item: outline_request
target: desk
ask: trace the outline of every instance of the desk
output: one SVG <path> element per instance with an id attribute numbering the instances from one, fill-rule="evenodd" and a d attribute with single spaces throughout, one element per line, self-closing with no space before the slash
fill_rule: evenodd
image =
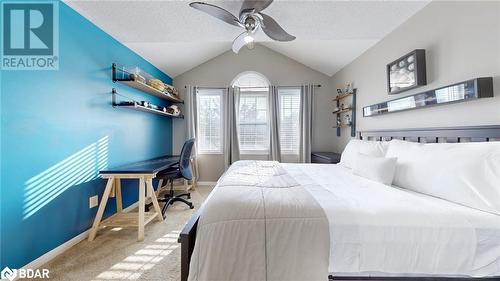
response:
<path id="1" fill-rule="evenodd" d="M 112 226 L 138 226 L 138 241 L 144 240 L 144 226 L 155 218 L 159 221 L 163 221 L 163 218 L 152 183 L 152 179 L 156 176 L 157 173 L 170 167 L 179 161 L 179 156 L 164 156 L 156 158 L 100 171 L 101 178 L 108 180 L 90 233 L 88 239 L 89 241 L 93 241 L 100 225 Z M 139 204 L 137 213 L 129 213 L 123 212 L 121 189 L 121 179 L 139 179 L 138 191 L 139 193 L 138 200 Z M 109 197 L 114 195 L 116 198 L 116 203 L 117 213 L 101 222 L 102 217 Z M 151 198 L 154 208 L 154 212 L 145 212 L 145 202 L 147 198 Z"/>

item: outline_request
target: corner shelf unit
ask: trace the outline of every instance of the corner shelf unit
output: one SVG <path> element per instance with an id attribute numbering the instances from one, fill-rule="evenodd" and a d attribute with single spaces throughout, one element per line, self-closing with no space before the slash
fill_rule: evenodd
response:
<path id="1" fill-rule="evenodd" d="M 343 123 L 339 126 L 334 126 L 332 127 L 337 129 L 337 136 L 341 136 L 341 129 L 350 127 L 351 129 L 351 136 L 354 137 L 356 136 L 355 121 L 356 123 L 356 93 L 357 89 L 353 89 L 353 91 L 349 93 L 345 93 L 339 95 L 332 100 L 336 102 L 336 106 L 339 110 L 332 112 L 336 117 L 335 119 L 336 121 L 340 118 L 343 113 L 351 112 L 351 124 L 343 124 Z M 350 107 L 348 108 L 340 109 L 341 106 L 341 100 L 352 96 L 352 102 Z"/>
<path id="2" fill-rule="evenodd" d="M 131 109 L 139 111 L 147 112 L 173 118 L 179 118 L 183 119 L 184 117 L 182 114 L 178 115 L 174 115 L 163 111 L 161 110 L 145 106 L 142 105 L 134 101 L 127 102 L 123 103 L 117 103 L 116 100 L 117 90 L 114 88 L 112 90 L 112 106 L 114 107 L 118 107 Z"/>
<path id="3" fill-rule="evenodd" d="M 174 103 L 184 103 L 183 100 L 173 95 L 159 90 L 145 83 L 131 78 L 131 75 L 137 75 L 137 73 L 133 73 L 132 69 L 121 66 L 119 67 L 116 63 L 112 63 L 112 82 L 118 82 L 139 90 L 146 93 L 168 101 Z M 143 71 L 140 72 L 145 76 L 148 76 L 149 79 L 153 79 L 153 77 Z"/>

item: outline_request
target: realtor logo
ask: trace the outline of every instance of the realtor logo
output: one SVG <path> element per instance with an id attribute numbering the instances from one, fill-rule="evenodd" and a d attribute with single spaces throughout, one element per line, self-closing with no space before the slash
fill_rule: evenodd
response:
<path id="1" fill-rule="evenodd" d="M 0 279 L 4 280 L 8 280 L 7 279 L 11 281 L 15 279 L 17 275 L 17 271 L 15 269 L 13 270 L 8 267 L 5 267 L 0 273 Z"/>
<path id="2" fill-rule="evenodd" d="M 17 278 L 24 279 L 34 279 L 32 278 L 41 279 L 49 279 L 49 269 L 27 269 L 23 268 L 19 269 L 10 269 L 9 267 L 5 267 L 0 273 L 0 279 L 3 280 L 9 280 L 11 281 Z"/>
<path id="3" fill-rule="evenodd" d="M 2 18 L 1 59 L 1 66 L 2 70 L 54 70 L 58 69 L 58 45 L 59 41 L 58 18 L 58 2 L 37 1 L 27 2 L 2 2 L 1 11 Z"/>

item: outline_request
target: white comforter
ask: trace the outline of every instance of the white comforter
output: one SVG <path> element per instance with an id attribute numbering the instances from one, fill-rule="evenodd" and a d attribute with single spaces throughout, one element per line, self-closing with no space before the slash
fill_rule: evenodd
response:
<path id="1" fill-rule="evenodd" d="M 327 280 L 328 272 L 329 238 L 328 221 L 322 208 L 303 186 L 298 184 L 277 162 L 240 161 L 232 165 L 220 180 L 205 205 L 197 227 L 197 236 L 194 251 L 191 259 L 189 280 Z"/>
<path id="2" fill-rule="evenodd" d="M 327 272 L 339 276 L 353 275 L 444 276 L 500 276 L 500 216 L 494 215 L 428 196 L 380 184 L 354 175 L 348 170 L 338 165 L 304 164 L 271 164 L 272 168 L 258 168 L 269 164 L 262 162 L 246 161 L 237 163 L 222 177 L 207 204 L 198 226 L 198 234 L 190 269 L 190 280 L 326 280 Z M 290 224 L 288 217 L 301 220 Z M 324 213 L 328 224 L 325 236 Z M 268 215 L 272 209 L 279 210 Z"/>

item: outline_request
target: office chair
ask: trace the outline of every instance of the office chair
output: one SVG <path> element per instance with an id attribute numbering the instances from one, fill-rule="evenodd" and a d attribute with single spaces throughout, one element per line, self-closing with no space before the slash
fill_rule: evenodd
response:
<path id="1" fill-rule="evenodd" d="M 162 198 L 158 198 L 158 202 L 166 202 L 162 209 L 162 214 L 165 218 L 165 213 L 168 207 L 175 202 L 182 202 L 188 205 L 192 209 L 194 208 L 193 204 L 182 197 L 191 198 L 190 193 L 185 193 L 177 195 L 174 195 L 173 184 L 173 180 L 183 178 L 187 180 L 193 180 L 193 174 L 190 165 L 190 160 L 192 149 L 194 145 L 195 140 L 194 138 L 186 141 L 184 144 L 180 155 L 179 162 L 170 168 L 160 172 L 156 176 L 157 180 L 158 179 L 166 180 L 167 184 L 170 180 L 170 188 L 169 192 L 166 196 Z"/>

